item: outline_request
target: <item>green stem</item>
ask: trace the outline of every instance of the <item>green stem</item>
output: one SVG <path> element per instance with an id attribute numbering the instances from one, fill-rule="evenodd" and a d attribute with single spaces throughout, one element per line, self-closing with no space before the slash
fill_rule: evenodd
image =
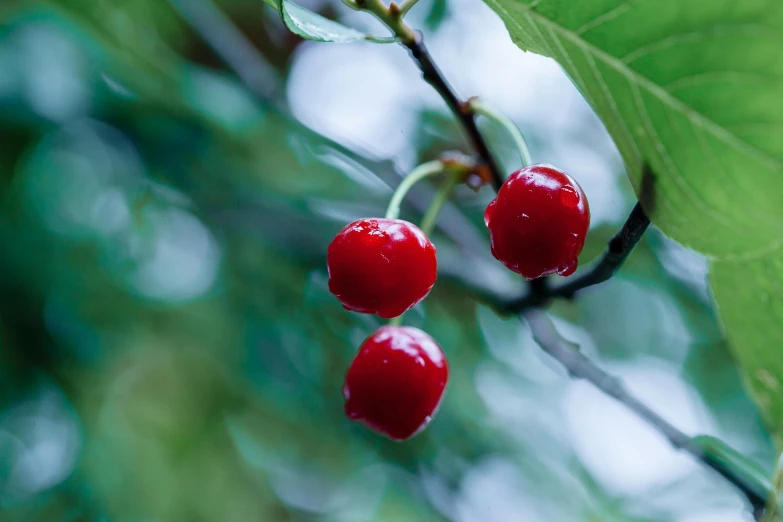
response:
<path id="1" fill-rule="evenodd" d="M 506 129 L 514 141 L 521 158 L 524 167 L 532 163 L 528 147 L 524 137 L 516 125 L 507 117 L 497 112 L 479 100 L 474 98 L 469 101 L 470 108 L 474 113 L 479 114 L 499 124 Z"/>
<path id="2" fill-rule="evenodd" d="M 425 235 L 429 236 L 434 228 L 438 216 L 447 202 L 454 187 L 461 182 L 473 167 L 466 164 L 446 164 L 439 160 L 423 163 L 415 169 L 404 179 L 395 192 L 389 204 L 386 215 L 386 219 L 395 219 L 399 216 L 400 206 L 405 196 L 415 183 L 427 177 L 447 173 L 448 175 L 439 188 L 432 200 L 422 220 L 420 228 Z M 393 326 L 402 326 L 403 314 L 389 320 L 388 325 Z"/>
<path id="3" fill-rule="evenodd" d="M 432 200 L 421 222 L 420 227 L 421 231 L 428 237 L 433 230 L 438 217 L 441 211 L 449 199 L 454 187 L 460 183 L 470 170 L 467 166 L 445 168 L 445 165 L 439 172 L 448 171 L 449 175 L 442 183 Z M 404 313 L 388 321 L 389 326 L 401 326 Z M 413 177 L 412 173 L 406 180 Z M 422 174 L 419 179 L 424 177 Z M 422 165 L 422 167 L 426 166 L 427 164 Z"/>
<path id="4" fill-rule="evenodd" d="M 404 17 L 407 12 L 413 7 L 417 4 L 418 0 L 404 0 L 401 4 L 399 8 L 399 11 L 400 17 Z"/>
<path id="5" fill-rule="evenodd" d="M 417 167 L 407 176 L 403 179 L 390 200 L 385 217 L 388 219 L 397 219 L 400 212 L 400 207 L 402 202 L 409 191 L 417 182 L 428 177 L 441 174 L 447 169 L 446 165 L 440 160 L 436 160 L 421 164 Z"/>
<path id="6" fill-rule="evenodd" d="M 461 181 L 464 176 L 464 172 L 459 171 L 455 171 L 444 180 L 436 193 L 421 222 L 420 228 L 425 235 L 429 236 L 433 230 L 438 217 L 442 209 L 449 199 L 452 192 L 456 185 Z"/>
<path id="7" fill-rule="evenodd" d="M 362 9 L 366 10 L 371 13 L 389 28 L 400 40 L 404 45 L 408 45 L 416 41 L 416 33 L 402 21 L 402 9 L 393 3 L 387 8 L 381 0 L 356 0 L 357 5 Z"/>

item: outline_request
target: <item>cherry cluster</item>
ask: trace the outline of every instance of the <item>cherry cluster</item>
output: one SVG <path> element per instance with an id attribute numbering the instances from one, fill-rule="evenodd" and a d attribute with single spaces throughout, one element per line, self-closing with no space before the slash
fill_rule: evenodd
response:
<path id="1" fill-rule="evenodd" d="M 547 165 L 531 165 L 516 171 L 505 180 L 496 197 L 486 208 L 484 219 L 489 230 L 492 255 L 508 268 L 529 280 L 552 274 L 567 276 L 575 272 L 589 226 L 590 214 L 586 196 L 576 181 L 562 171 Z M 394 440 L 404 441 L 424 429 L 437 411 L 447 385 L 449 370 L 445 354 L 433 338 L 417 328 L 386 325 L 365 340 L 348 370 L 343 391 L 347 416 Z M 424 232 L 412 223 L 398 219 L 366 218 L 351 222 L 337 234 L 328 248 L 329 289 L 347 310 L 390 318 L 398 317 L 423 300 L 434 286 L 437 275 L 436 249 Z"/>

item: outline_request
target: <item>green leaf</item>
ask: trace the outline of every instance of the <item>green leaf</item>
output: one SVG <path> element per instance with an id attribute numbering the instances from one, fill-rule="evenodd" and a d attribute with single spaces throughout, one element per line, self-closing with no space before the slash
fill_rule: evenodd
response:
<path id="1" fill-rule="evenodd" d="M 759 406 L 780 440 L 783 436 L 783 390 L 777 389 L 783 378 L 783 294 L 780 283 L 783 278 L 783 104 L 783 59 L 783 3 L 779 0 L 693 0 L 485 0 L 503 19 L 514 41 L 523 49 L 549 56 L 558 61 L 603 121 L 622 155 L 631 181 L 653 223 L 672 238 L 711 257 L 711 281 L 732 348 Z M 654 174 L 650 179 L 642 180 L 642 164 L 649 163 Z"/>
<path id="2" fill-rule="evenodd" d="M 779 447 L 783 447 L 783 258 L 779 248 L 765 256 L 752 259 L 734 260 L 714 260 L 711 265 L 710 282 L 733 352 L 743 371 L 744 380 L 764 414 Z"/>
<path id="3" fill-rule="evenodd" d="M 322 42 L 345 43 L 365 40 L 380 43 L 392 43 L 396 41 L 393 37 L 386 38 L 369 35 L 343 25 L 304 8 L 288 0 L 282 0 L 280 10 L 283 22 L 290 31 L 305 39 Z M 264 0 L 268 3 L 275 0 Z"/>

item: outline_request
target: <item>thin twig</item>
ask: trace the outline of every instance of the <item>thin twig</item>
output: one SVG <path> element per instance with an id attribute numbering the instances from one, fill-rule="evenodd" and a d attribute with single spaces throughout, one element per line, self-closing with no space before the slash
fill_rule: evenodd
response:
<path id="1" fill-rule="evenodd" d="M 502 185 L 505 176 L 490 151 L 487 143 L 478 129 L 475 119 L 475 114 L 470 108 L 468 104 L 460 101 L 456 94 L 438 68 L 428 51 L 423 41 L 421 34 L 417 32 L 414 39 L 404 43 L 416 62 L 424 78 L 441 96 L 457 118 L 468 136 L 473 147 L 489 170 L 493 187 L 497 191 Z"/>
<path id="2" fill-rule="evenodd" d="M 492 155 L 486 142 L 480 132 L 475 121 L 476 114 L 471 108 L 469 103 L 460 100 L 435 63 L 424 43 L 421 33 L 410 28 L 403 20 L 403 13 L 398 5 L 393 2 L 387 8 L 381 0 L 356 0 L 359 7 L 372 14 L 388 27 L 408 50 L 421 71 L 423 78 L 439 93 L 460 123 L 467 135 L 473 147 L 488 170 L 488 177 L 496 191 L 500 189 L 505 178 L 502 171 Z"/>
<path id="3" fill-rule="evenodd" d="M 711 459 L 699 445 L 695 444 L 690 437 L 673 426 L 628 391 L 620 380 L 601 369 L 580 352 L 567 344 L 560 336 L 544 312 L 532 308 L 522 314 L 531 329 L 534 338 L 544 351 L 561 363 L 572 377 L 587 380 L 606 394 L 612 397 L 632 411 L 667 439 L 672 446 L 688 453 L 716 472 L 742 492 L 751 504 L 756 513 L 763 511 L 767 499 L 762 496 L 729 466 L 722 466 L 715 459 Z"/>
<path id="4" fill-rule="evenodd" d="M 522 297 L 502 303 L 498 306 L 498 311 L 509 314 L 520 313 L 528 309 L 542 306 L 554 298 L 573 298 L 576 293 L 584 289 L 604 282 L 612 277 L 623 264 L 648 227 L 650 222 L 641 205 L 637 203 L 622 228 L 610 241 L 607 249 L 601 259 L 585 273 L 557 286 L 550 286 L 542 279 L 537 285 L 532 285 L 528 293 Z"/>
<path id="5" fill-rule="evenodd" d="M 481 100 L 475 97 L 468 100 L 468 106 L 473 113 L 483 116 L 502 126 L 513 140 L 519 154 L 522 167 L 530 165 L 532 162 L 528 146 L 522 133 L 512 120 L 492 108 Z"/>

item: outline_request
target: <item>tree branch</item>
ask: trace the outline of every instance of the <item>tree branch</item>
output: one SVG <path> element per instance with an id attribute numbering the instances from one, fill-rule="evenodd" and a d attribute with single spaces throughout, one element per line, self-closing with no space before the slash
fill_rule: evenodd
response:
<path id="1" fill-rule="evenodd" d="M 438 68 L 424 44 L 421 34 L 417 32 L 415 38 L 404 43 L 422 73 L 423 77 L 441 96 L 457 118 L 468 136 L 472 145 L 489 171 L 494 189 L 499 190 L 505 178 L 504 174 L 492 155 L 486 142 L 478 129 L 475 119 L 475 114 L 467 103 L 460 101 L 456 94 Z"/>
<path id="2" fill-rule="evenodd" d="M 460 123 L 467 135 L 473 147 L 480 157 L 482 163 L 486 166 L 488 173 L 484 178 L 491 182 L 496 191 L 500 189 L 505 178 L 504 174 L 493 157 L 486 142 L 478 129 L 475 119 L 476 115 L 468 103 L 460 100 L 435 63 L 424 44 L 421 33 L 412 29 L 404 23 L 403 18 L 404 11 L 395 3 L 391 2 L 387 8 L 381 0 L 355 0 L 358 7 L 372 14 L 388 27 L 408 50 L 422 73 L 424 79 L 439 93 Z"/>
<path id="3" fill-rule="evenodd" d="M 742 476 L 709 455 L 687 435 L 673 426 L 628 391 L 620 380 L 598 367 L 579 351 L 566 344 L 543 311 L 533 309 L 525 312 L 521 315 L 530 326 L 533 337 L 544 351 L 561 363 L 573 378 L 584 379 L 631 410 L 667 439 L 673 447 L 688 453 L 731 483 L 745 495 L 757 515 L 764 510 L 767 498 Z"/>
<path id="4" fill-rule="evenodd" d="M 622 228 L 610 241 L 607 249 L 600 260 L 595 263 L 588 271 L 558 286 L 550 286 L 547 279 L 540 278 L 531 282 L 530 289 L 527 294 L 519 298 L 500 303 L 498 309 L 501 313 L 510 314 L 520 313 L 528 309 L 543 306 L 553 298 L 573 298 L 576 293 L 584 289 L 604 282 L 612 277 L 621 267 L 643 235 L 651 222 L 638 202 L 637 203 Z"/>

